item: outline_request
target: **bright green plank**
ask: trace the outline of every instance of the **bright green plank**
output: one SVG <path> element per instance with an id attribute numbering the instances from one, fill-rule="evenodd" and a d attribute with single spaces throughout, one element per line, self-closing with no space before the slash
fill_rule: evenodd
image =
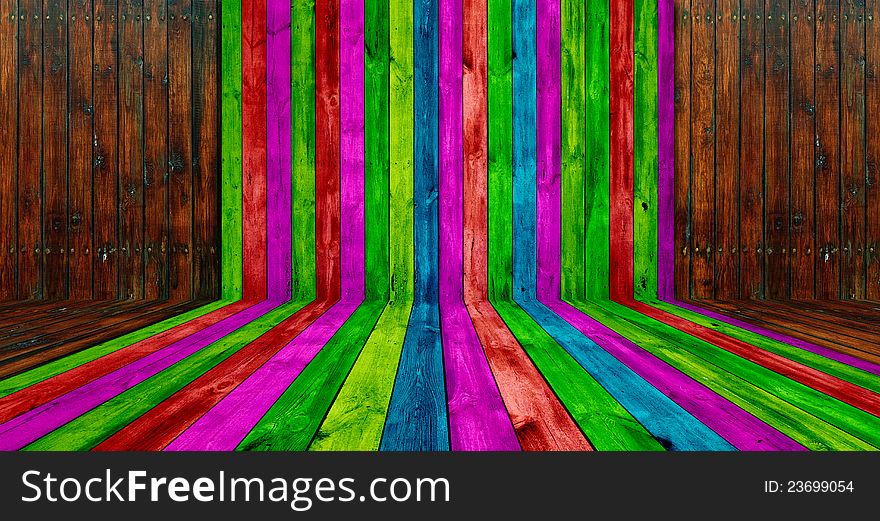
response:
<path id="1" fill-rule="evenodd" d="M 586 247 L 585 262 L 585 292 L 589 298 L 608 298 L 609 262 L 609 186 L 610 181 L 609 158 L 609 42 L 610 38 L 608 25 L 609 7 L 608 0 L 589 3 L 585 21 L 586 43 L 586 97 L 586 147 L 584 157 L 586 168 L 585 189 Z"/>
<path id="2" fill-rule="evenodd" d="M 804 445 L 817 450 L 864 450 L 872 445 L 880 447 L 880 419 L 813 389 L 658 321 L 645 316 L 625 306 L 609 301 L 572 304 L 636 343 L 641 347 L 707 386 Z"/>
<path id="3" fill-rule="evenodd" d="M 583 232 L 586 225 L 584 198 L 586 133 L 587 129 L 586 122 L 592 119 L 586 111 L 586 78 L 585 73 L 586 57 L 584 24 L 585 2 L 574 0 L 563 0 L 561 7 L 561 20 L 562 52 L 561 56 L 562 110 L 561 190 L 562 194 L 561 214 L 562 230 L 561 265 L 562 270 L 561 287 L 563 298 L 585 299 L 585 236 Z"/>
<path id="4" fill-rule="evenodd" d="M 314 0 L 297 0 L 292 3 L 291 12 L 293 26 L 291 33 L 291 97 L 292 141 L 291 148 L 293 172 L 292 185 L 292 250 L 293 254 L 292 277 L 292 299 L 296 301 L 314 300 L 316 293 L 315 221 L 315 105 Z"/>
<path id="5" fill-rule="evenodd" d="M 657 84 L 658 50 L 657 28 L 658 6 L 656 0 L 636 0 L 634 7 L 635 17 L 634 124 L 634 202 L 633 206 L 634 220 L 634 290 L 637 297 L 652 297 L 657 295 L 657 250 L 658 178 L 658 88 Z"/>
<path id="6" fill-rule="evenodd" d="M 89 450 L 166 399 L 303 307 L 305 303 L 288 303 L 273 310 L 241 328 L 111 399 L 27 446 L 25 450 Z"/>
<path id="7" fill-rule="evenodd" d="M 507 301 L 494 301 L 493 305 L 506 324 L 593 446 L 598 450 L 664 450 L 661 444 L 620 404 L 524 311 L 517 304 Z"/>
<path id="8" fill-rule="evenodd" d="M 385 309 L 315 437 L 309 450 L 346 450 L 375 451 L 379 449 L 389 403 L 412 306 L 411 302 L 397 301 L 388 305 Z"/>

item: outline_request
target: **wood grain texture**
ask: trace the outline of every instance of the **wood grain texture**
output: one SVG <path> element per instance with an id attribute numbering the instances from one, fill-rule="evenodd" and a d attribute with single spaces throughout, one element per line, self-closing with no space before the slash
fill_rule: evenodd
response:
<path id="1" fill-rule="evenodd" d="M 674 240 L 674 291 L 678 297 L 691 297 L 691 230 L 690 201 L 691 159 L 690 155 L 691 131 L 690 101 L 691 95 L 691 34 L 693 19 L 690 0 L 675 1 L 675 14 L 674 45 L 675 49 L 674 134 L 675 145 L 674 156 L 674 183 L 675 189 L 673 226 Z"/>
<path id="2" fill-rule="evenodd" d="M 715 6 L 712 0 L 692 0 L 691 87 L 690 99 L 692 174 L 691 189 L 691 254 L 693 295 L 698 298 L 714 296 L 714 195 L 715 153 L 716 129 L 714 98 L 715 92 Z"/>
<path id="3" fill-rule="evenodd" d="M 742 4 L 740 36 L 740 132 L 739 163 L 740 167 L 739 190 L 739 241 L 738 246 L 740 265 L 738 295 L 743 298 L 756 299 L 765 297 L 763 232 L 764 226 L 764 123 L 765 101 L 764 97 L 765 69 L 764 31 L 763 27 L 764 7 L 762 0 L 744 0 Z"/>
<path id="4" fill-rule="evenodd" d="M 715 294 L 718 298 L 738 297 L 739 259 L 737 246 L 739 242 L 739 214 L 738 210 L 740 145 L 740 46 L 739 0 L 722 0 L 717 3 L 716 30 L 716 91 L 715 96 L 716 114 L 715 215 L 715 276 L 714 280 Z"/>
<path id="5" fill-rule="evenodd" d="M 866 213 L 866 298 L 873 301 L 880 301 L 880 140 L 867 137 L 880 136 L 880 71 L 880 4 L 875 0 L 868 0 L 865 5 L 867 20 L 865 27 L 866 49 L 865 61 L 866 149 Z"/>
<path id="6" fill-rule="evenodd" d="M 861 299 L 865 298 L 864 261 L 864 240 L 866 216 L 865 197 L 865 38 L 865 13 L 863 1 L 841 0 L 840 44 L 840 125 L 841 140 L 840 159 L 841 259 L 841 297 L 848 299 Z"/>
<path id="7" fill-rule="evenodd" d="M 148 299 L 169 297 L 169 261 L 168 175 L 168 40 L 167 1 L 158 2 L 150 2 L 144 5 L 143 36 L 144 40 L 143 59 L 144 161 L 143 173 L 144 227 L 143 253 L 144 259 L 144 297 Z"/>
<path id="8" fill-rule="evenodd" d="M 765 107 L 764 126 L 765 154 L 764 159 L 765 215 L 764 242 L 766 298 L 786 298 L 790 292 L 789 245 L 789 220 L 790 141 L 789 80 L 790 73 L 789 52 L 789 1 L 767 0 L 765 4 L 766 21 L 764 26 L 765 36 Z"/>
<path id="9" fill-rule="evenodd" d="M 816 0 L 816 73 L 815 77 L 816 99 L 816 150 L 815 169 L 816 233 L 815 296 L 819 299 L 835 299 L 840 297 L 840 233 L 839 226 L 840 212 L 839 201 L 840 179 L 840 73 L 839 0 Z"/>
<path id="10" fill-rule="evenodd" d="M 192 27 L 193 49 L 192 56 L 193 92 L 193 125 L 192 130 L 193 152 L 193 196 L 194 202 L 193 219 L 193 293 L 206 298 L 219 298 L 219 209 L 220 191 L 219 160 L 219 108 L 218 45 L 219 45 L 217 4 L 215 0 L 194 0 Z M 287 190 L 279 192 L 286 195 L 290 190 L 290 169 L 288 152 L 286 183 Z M 288 228 L 285 233 L 279 231 L 289 242 L 290 233 Z M 290 256 L 288 251 L 286 266 L 289 274 Z M 289 112 L 286 119 L 289 137 Z M 290 85 L 288 69 L 287 85 Z M 290 218 L 285 221 L 290 226 Z"/>
<path id="11" fill-rule="evenodd" d="M 231 301 L 242 298 L 243 292 L 242 238 L 243 204 L 242 95 L 243 84 L 242 50 L 243 46 L 242 29 L 242 6 L 240 1 L 234 0 L 220 8 L 221 32 L 220 44 L 223 61 L 220 68 L 221 94 L 220 142 L 221 146 L 220 168 L 221 182 L 221 207 L 220 222 L 221 244 L 221 296 L 224 300 Z"/>
<path id="12" fill-rule="evenodd" d="M 0 9 L 5 14 L 0 21 L 0 126 L 7 130 L 0 135 L 0 169 L 8 174 L 0 177 L 0 301 L 14 300 L 17 295 L 18 233 L 17 218 L 17 153 L 16 149 L 18 142 L 18 37 L 19 11 L 17 7 L 17 0 L 4 0 L 0 5 Z"/>
<path id="13" fill-rule="evenodd" d="M 797 0 L 791 2 L 790 21 L 790 32 L 791 92 L 790 96 L 791 158 L 789 244 L 791 281 L 790 297 L 800 299 L 811 299 L 814 294 L 815 207 L 814 200 L 815 192 L 814 179 L 816 120 L 815 78 L 815 25 L 813 21 L 815 10 L 814 0 Z"/>
<path id="14" fill-rule="evenodd" d="M 142 250 L 144 222 L 144 147 L 144 107 L 143 103 L 144 23 L 143 3 L 132 0 L 122 0 L 118 8 L 118 23 L 117 64 L 119 99 L 118 123 L 119 139 L 118 145 L 119 159 L 118 199 L 119 203 L 119 268 L 120 297 L 124 299 L 141 299 L 144 293 L 144 279 Z"/>
<path id="15" fill-rule="evenodd" d="M 42 221 L 43 248 L 42 265 L 44 276 L 43 298 L 66 298 L 68 291 L 68 140 L 68 16 L 67 2 L 55 0 L 43 0 L 43 23 L 42 62 L 43 70 L 42 99 L 43 111 L 42 190 L 44 203 Z"/>
<path id="16" fill-rule="evenodd" d="M 192 130 L 193 126 L 192 97 L 193 92 L 191 55 L 192 51 L 192 35 L 190 30 L 192 22 L 192 4 L 190 0 L 168 0 L 168 37 L 169 99 L 168 131 L 169 155 L 168 190 L 170 231 L 169 278 L 169 293 L 172 298 L 184 298 L 191 294 L 193 279 L 193 234 L 192 217 L 194 205 L 193 198 L 193 155 Z"/>
<path id="17" fill-rule="evenodd" d="M 117 5 L 115 0 L 101 0 L 94 3 L 94 41 L 93 60 L 94 70 L 92 79 L 94 102 L 93 126 L 94 130 L 93 171 L 93 201 L 94 237 L 91 252 L 87 249 L 83 253 L 92 255 L 94 284 L 93 298 L 100 300 L 116 299 L 119 295 L 118 262 L 118 223 L 116 215 L 118 200 L 117 140 L 118 136 L 117 44 L 116 17 Z"/>
<path id="18" fill-rule="evenodd" d="M 18 197 L 18 220 L 19 278 L 18 295 L 20 299 L 34 300 L 41 298 L 43 293 L 42 276 L 43 245 L 42 238 L 42 210 L 43 206 L 41 161 L 42 147 L 42 97 L 33 95 L 41 90 L 43 78 L 42 33 L 42 0 L 24 0 L 19 3 L 18 76 L 18 109 L 19 113 L 18 134 L 19 142 L 29 145 L 17 147 Z"/>

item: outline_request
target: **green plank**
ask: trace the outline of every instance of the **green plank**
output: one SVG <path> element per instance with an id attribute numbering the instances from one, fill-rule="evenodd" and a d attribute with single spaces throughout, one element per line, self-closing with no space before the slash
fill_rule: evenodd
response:
<path id="1" fill-rule="evenodd" d="M 804 385 L 665 324 L 645 316 L 623 305 L 608 301 L 572 304 L 654 355 L 685 373 L 797 441 L 814 450 L 864 450 L 880 446 L 880 419 Z"/>
<path id="2" fill-rule="evenodd" d="M 292 186 L 292 250 L 293 254 L 292 277 L 292 299 L 296 301 L 313 300 L 316 296 L 315 210 L 315 65 L 314 0 L 298 0 L 292 3 L 291 14 L 293 26 L 291 33 L 291 99 L 292 137 L 291 149 L 293 171 Z"/>
<path id="3" fill-rule="evenodd" d="M 493 301 L 493 305 L 506 324 L 590 442 L 598 450 L 664 450 L 661 444 L 545 331 L 523 310 L 515 303 L 508 301 Z"/>
<path id="4" fill-rule="evenodd" d="M 221 13 L 221 42 L 223 59 L 221 63 L 221 115 L 220 121 L 221 171 L 221 296 L 228 301 L 241 299 L 243 278 L 242 255 L 242 74 L 241 0 L 224 3 Z"/>
<path id="5" fill-rule="evenodd" d="M 308 450 L 342 450 L 375 451 L 379 449 L 385 421 L 412 306 L 409 301 L 395 301 L 386 307 L 338 395 Z"/>
<path id="6" fill-rule="evenodd" d="M 413 20 L 412 3 L 405 0 L 391 0 L 385 12 L 390 28 L 389 41 L 388 98 L 390 165 L 390 293 L 391 303 L 386 307 L 309 448 L 313 450 L 378 450 L 412 306 L 413 288 L 413 140 L 413 63 L 412 44 Z M 378 25 L 381 0 L 369 0 L 367 7 L 367 27 Z"/>
<path id="7" fill-rule="evenodd" d="M 634 290 L 638 297 L 657 296 L 657 268 L 658 160 L 658 35 L 657 31 L 658 5 L 655 0 L 636 0 L 634 7 L 634 36 L 635 54 L 634 69 L 634 198 L 633 205 L 634 229 Z"/>
<path id="8" fill-rule="evenodd" d="M 239 445 L 237 450 L 256 450 L 283 451 L 306 450 L 355 362 L 386 304 L 378 301 L 367 301 L 361 304 L 306 367 Z"/>
<path id="9" fill-rule="evenodd" d="M 608 26 L 609 8 L 608 0 L 591 3 L 585 19 L 586 47 L 589 51 L 586 55 L 586 112 L 589 116 L 586 126 L 586 145 L 584 159 L 586 167 L 585 190 L 586 247 L 585 262 L 585 292 L 589 298 L 607 298 L 609 293 L 608 287 L 609 275 L 609 192 L 610 175 L 609 156 L 609 91 L 610 60 L 609 47 L 610 35 Z"/>
<path id="10" fill-rule="evenodd" d="M 488 183 L 489 210 L 488 225 L 489 230 L 488 253 L 489 291 L 491 298 L 512 299 L 512 186 L 510 179 L 512 172 L 512 68 L 513 64 L 512 19 L 512 0 L 488 0 L 488 7 Z"/>
<path id="11" fill-rule="evenodd" d="M 28 445 L 24 450 L 89 450 L 187 385 L 302 308 L 305 304 L 293 302 L 279 307 L 164 370 L 125 391 L 92 410 Z"/>
<path id="12" fill-rule="evenodd" d="M 563 298 L 580 300 L 586 297 L 585 280 L 586 263 L 585 236 L 586 216 L 584 203 L 585 159 L 587 121 L 593 119 L 586 111 L 586 92 L 585 5 L 583 1 L 563 0 L 561 7 L 561 35 L 562 39 L 561 60 L 562 101 L 561 184 L 562 199 L 561 210 L 562 233 L 561 250 L 561 289 Z"/>

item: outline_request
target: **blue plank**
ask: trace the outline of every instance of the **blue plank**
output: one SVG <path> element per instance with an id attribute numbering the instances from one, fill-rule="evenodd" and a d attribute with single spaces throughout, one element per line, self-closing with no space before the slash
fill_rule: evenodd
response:
<path id="1" fill-rule="evenodd" d="M 438 302 L 438 175 L 438 0 L 416 0 L 414 4 L 414 122 L 414 265 L 414 305 L 406 335 L 381 443 L 380 450 L 419 451 L 446 450 L 450 448 Z"/>

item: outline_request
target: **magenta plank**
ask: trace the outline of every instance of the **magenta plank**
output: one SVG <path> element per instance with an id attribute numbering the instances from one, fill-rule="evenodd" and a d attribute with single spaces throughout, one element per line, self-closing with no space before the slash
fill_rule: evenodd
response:
<path id="1" fill-rule="evenodd" d="M 291 11 L 289 1 L 269 0 L 267 4 L 267 141 L 267 197 L 269 210 L 267 217 L 267 257 L 269 285 L 268 290 L 269 299 L 290 299 L 292 290 L 291 193 L 292 172 L 291 167 L 291 114 L 290 110 L 291 68 L 291 50 L 290 41 Z"/>
<path id="2" fill-rule="evenodd" d="M 463 214 L 463 104 L 462 95 L 463 83 L 462 0 L 439 0 L 439 163 L 439 279 L 441 330 L 447 393 L 451 449 L 456 450 L 520 450 L 520 445 L 463 300 Z"/>

